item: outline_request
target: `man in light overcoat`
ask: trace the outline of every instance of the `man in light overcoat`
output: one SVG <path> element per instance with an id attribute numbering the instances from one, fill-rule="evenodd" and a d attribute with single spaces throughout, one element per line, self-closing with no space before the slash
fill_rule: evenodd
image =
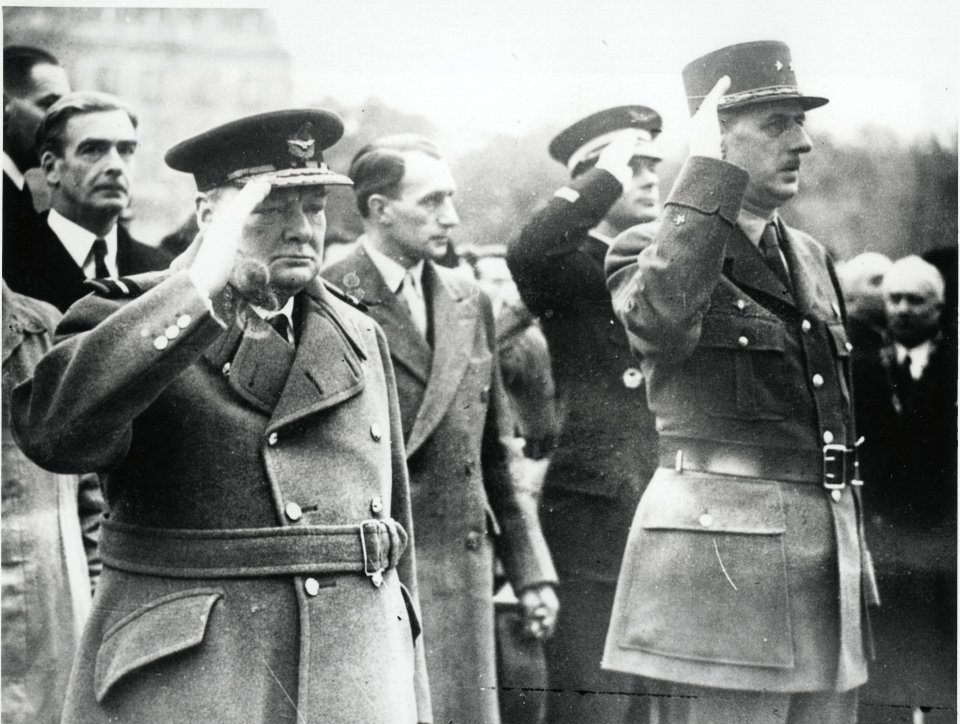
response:
<path id="1" fill-rule="evenodd" d="M 488 724 L 498 722 L 493 613 L 494 547 L 519 598 L 529 634 L 541 637 L 551 632 L 556 615 L 555 572 L 537 520 L 534 498 L 510 473 L 512 431 L 502 386 L 490 300 L 467 275 L 435 264 L 445 253 L 458 218 L 452 198 L 456 183 L 433 143 L 413 135 L 386 137 L 357 152 L 350 169 L 366 231 L 355 251 L 323 272 L 327 278 L 359 297 L 386 333 L 396 372 L 417 536 L 420 595 L 427 638 L 426 656 L 436 721 L 470 724 Z"/>
<path id="2" fill-rule="evenodd" d="M 166 153 L 169 166 L 195 175 L 201 237 L 164 273 L 95 281 L 94 292 L 72 307 L 57 330 L 61 342 L 40 362 L 32 379 L 15 390 L 15 424 L 20 443 L 36 463 L 55 471 L 100 470 L 109 507 L 100 541 L 104 568 L 67 693 L 65 722 L 430 722 L 425 673 L 415 679 L 417 624 L 409 494 L 393 371 L 381 329 L 317 277 L 324 233 L 326 188 L 350 182 L 326 167 L 321 152 L 339 139 L 344 128 L 338 116 L 320 109 L 295 109 L 242 118 L 182 142 Z"/>

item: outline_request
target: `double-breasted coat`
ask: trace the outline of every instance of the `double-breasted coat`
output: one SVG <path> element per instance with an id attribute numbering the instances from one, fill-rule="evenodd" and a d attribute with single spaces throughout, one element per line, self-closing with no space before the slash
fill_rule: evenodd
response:
<path id="1" fill-rule="evenodd" d="M 16 430 L 27 454 L 54 471 L 102 470 L 109 511 L 100 540 L 104 569 L 67 694 L 65 721 L 210 722 L 429 722 L 428 696 L 415 697 L 413 608 L 399 581 L 416 585 L 412 549 L 393 567 L 404 537 L 392 520 L 412 535 L 402 436 L 392 370 L 380 328 L 316 280 L 296 298 L 297 347 L 292 347 L 241 302 L 237 316 L 222 327 L 184 270 L 102 283 L 100 293 L 84 298 L 68 312 L 58 330 L 61 341 L 38 365 L 33 378 L 15 391 Z"/>
<path id="2" fill-rule="evenodd" d="M 515 591 L 556 577 L 537 519 L 532 497 L 511 474 L 508 442 L 513 432 L 507 416 L 494 341 L 495 333 L 489 301 L 474 283 L 460 273 L 425 262 L 423 284 L 433 338 L 433 349 L 415 326 L 407 307 L 389 289 L 361 243 L 349 256 L 324 271 L 327 278 L 361 299 L 386 334 L 396 373 L 409 470 L 413 513 L 418 532 L 417 547 L 420 593 L 426 642 L 426 657 L 436 720 L 483 724 L 498 721 L 492 596 L 494 543 Z"/>
<path id="3" fill-rule="evenodd" d="M 826 250 L 803 232 L 779 225 L 794 290 L 786 289 L 736 223 L 748 177 L 741 168 L 713 159 L 692 156 L 683 167 L 652 240 L 641 231 L 627 231 L 616 240 L 606 263 L 615 308 L 640 355 L 660 435 L 661 463 L 638 507 L 627 545 L 604 655 L 605 667 L 670 681 L 723 688 L 776 691 L 849 690 L 866 680 L 864 604 L 875 600 L 875 582 L 863 539 L 854 485 L 828 491 L 823 484 L 843 481 L 839 465 L 847 456 L 825 445 L 854 445 L 849 355 L 838 288 Z"/>

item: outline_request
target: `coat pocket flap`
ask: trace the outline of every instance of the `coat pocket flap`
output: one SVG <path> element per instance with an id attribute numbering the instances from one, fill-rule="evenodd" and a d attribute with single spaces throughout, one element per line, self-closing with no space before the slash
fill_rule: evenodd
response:
<path id="1" fill-rule="evenodd" d="M 222 592 L 215 590 L 200 590 L 194 589 L 157 598 L 121 619 L 104 634 L 97 656 L 95 670 L 95 689 L 97 701 L 101 702 L 120 679 L 137 669 L 171 655 L 199 645 L 204 637 L 210 613 L 216 601 L 222 597 Z"/>
<path id="2" fill-rule="evenodd" d="M 785 516 L 778 486 L 774 483 L 738 480 L 734 478 L 720 479 L 697 473 L 676 473 L 670 481 L 648 488 L 639 523 L 645 529 L 665 529 L 699 531 L 705 533 L 721 532 L 754 535 L 780 535 L 786 531 Z"/>
<path id="3" fill-rule="evenodd" d="M 712 314 L 704 319 L 700 341 L 700 346 L 716 348 L 728 348 L 758 351 L 770 351 L 785 352 L 785 329 L 779 320 L 752 316 L 724 314 Z"/>

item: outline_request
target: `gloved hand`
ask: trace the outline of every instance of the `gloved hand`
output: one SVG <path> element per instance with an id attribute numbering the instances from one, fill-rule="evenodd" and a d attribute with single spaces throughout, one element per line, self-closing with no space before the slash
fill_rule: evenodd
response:
<path id="1" fill-rule="evenodd" d="M 731 82 L 729 76 L 722 76 L 704 99 L 699 108 L 691 120 L 691 131 L 689 143 L 689 154 L 718 159 L 722 159 L 721 128 L 718 116 L 718 105 L 720 97 L 728 90 Z"/>

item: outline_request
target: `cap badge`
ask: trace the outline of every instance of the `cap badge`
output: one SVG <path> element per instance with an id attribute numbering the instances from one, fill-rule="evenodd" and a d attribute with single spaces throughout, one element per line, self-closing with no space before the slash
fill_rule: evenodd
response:
<path id="1" fill-rule="evenodd" d="M 312 124 L 308 122 L 301 127 L 293 138 L 287 139 L 287 147 L 289 154 L 293 157 L 302 161 L 307 161 L 314 158 L 316 152 L 315 141 L 310 132 L 312 129 Z"/>
<path id="2" fill-rule="evenodd" d="M 636 110 L 637 109 L 629 109 L 628 114 L 629 112 L 630 117 L 633 122 L 641 124 L 647 122 L 651 119 L 651 115 L 649 113 Z"/>
<path id="3" fill-rule="evenodd" d="M 775 66 L 777 71 L 781 71 L 782 70 L 784 66 L 782 62 L 778 59 L 776 62 Z"/>

